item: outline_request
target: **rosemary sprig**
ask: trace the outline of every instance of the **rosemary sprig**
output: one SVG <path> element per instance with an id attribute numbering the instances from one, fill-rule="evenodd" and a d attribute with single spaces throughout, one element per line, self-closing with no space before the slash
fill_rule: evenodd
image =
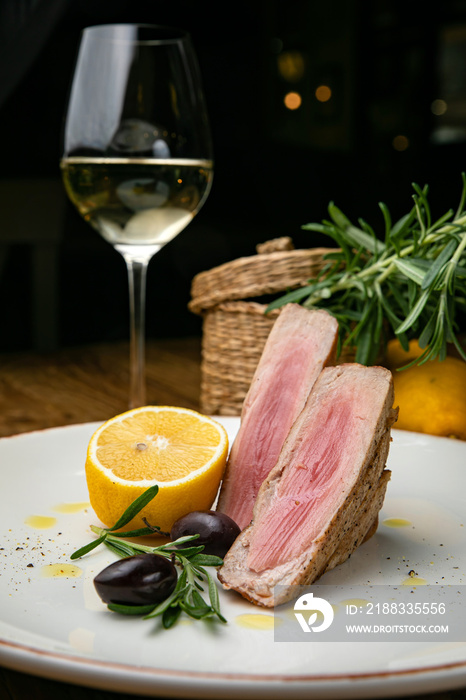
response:
<path id="1" fill-rule="evenodd" d="M 170 560 L 181 568 L 175 589 L 167 599 L 156 605 L 131 605 L 109 604 L 107 609 L 126 615 L 137 615 L 150 619 L 161 616 L 164 629 L 172 627 L 183 612 L 195 619 L 202 620 L 214 618 L 227 623 L 221 612 L 217 587 L 214 579 L 205 567 L 219 566 L 224 562 L 220 557 L 204 554 L 204 545 L 197 546 L 193 543 L 200 535 L 185 536 L 171 542 L 154 547 L 130 541 L 125 537 L 136 538 L 140 536 L 154 534 L 154 530 L 161 534 L 166 535 L 160 529 L 151 525 L 140 529 L 123 532 L 113 532 L 129 523 L 158 492 L 156 484 L 148 489 L 126 509 L 115 525 L 110 528 L 102 528 L 91 524 L 91 529 L 98 538 L 71 554 L 71 560 L 84 556 L 101 544 L 105 544 L 116 556 L 125 557 L 143 553 L 157 554 Z M 202 596 L 204 589 L 202 584 L 207 584 L 208 602 Z"/>
<path id="2" fill-rule="evenodd" d="M 387 205 L 379 203 L 384 223 L 383 235 L 377 236 L 374 229 L 361 218 L 355 226 L 331 201 L 327 210 L 331 219 L 305 225 L 302 229 L 322 233 L 331 237 L 339 247 L 326 256 L 327 263 L 317 278 L 309 281 L 307 285 L 282 296 L 268 306 L 268 311 L 290 302 L 300 303 L 309 308 L 324 308 L 336 317 L 340 326 L 340 348 L 345 345 L 356 347 L 356 361 L 365 364 L 373 364 L 382 346 L 392 334 L 398 338 L 403 348 L 407 349 L 410 338 L 418 338 L 423 354 L 409 365 L 447 356 L 447 343 L 453 343 L 461 357 L 466 360 L 466 353 L 458 338 L 458 315 L 466 310 L 466 178 L 463 172 L 461 199 L 455 214 L 451 209 L 434 222 L 428 200 L 428 187 L 421 188 L 414 183 L 413 208 L 393 225 Z"/>

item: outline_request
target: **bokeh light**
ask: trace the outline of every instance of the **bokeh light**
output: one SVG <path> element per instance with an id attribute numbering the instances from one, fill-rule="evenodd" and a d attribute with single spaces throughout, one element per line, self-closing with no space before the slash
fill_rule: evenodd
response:
<path id="1" fill-rule="evenodd" d="M 296 92 L 290 92 L 285 95 L 284 99 L 284 103 L 287 109 L 292 110 L 296 110 L 301 106 L 302 102 L 302 98 L 300 94 Z"/>
<path id="2" fill-rule="evenodd" d="M 318 101 L 323 103 L 327 102 L 331 99 L 332 95 L 332 90 L 328 85 L 322 84 L 317 87 L 315 91 L 315 96 Z"/>
<path id="3" fill-rule="evenodd" d="M 394 149 L 401 152 L 401 151 L 405 151 L 409 146 L 409 140 L 406 136 L 402 134 L 398 134 L 393 138 L 392 143 Z"/>

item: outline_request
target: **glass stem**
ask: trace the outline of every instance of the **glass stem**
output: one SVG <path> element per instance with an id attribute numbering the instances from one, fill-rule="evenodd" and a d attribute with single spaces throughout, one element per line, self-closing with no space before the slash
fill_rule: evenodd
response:
<path id="1" fill-rule="evenodd" d="M 147 271 L 149 259 L 136 259 L 124 254 L 128 274 L 130 315 L 130 408 L 136 408 L 145 405 L 146 399 L 145 370 L 145 317 L 146 283 Z"/>

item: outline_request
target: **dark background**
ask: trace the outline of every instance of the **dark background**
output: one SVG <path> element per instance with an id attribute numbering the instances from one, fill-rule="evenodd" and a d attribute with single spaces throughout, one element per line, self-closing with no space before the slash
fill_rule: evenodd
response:
<path id="1" fill-rule="evenodd" d="M 323 219 L 331 199 L 352 219 L 364 218 L 381 231 L 384 223 L 377 203 L 384 200 L 396 219 L 411 208 L 412 182 L 430 185 L 432 209 L 437 217 L 459 203 L 462 170 L 466 170 L 466 2 L 444 0 L 432 13 L 409 0 L 398 2 L 342 0 L 292 0 L 217 2 L 118 0 L 4 0 L 0 5 L 0 180 L 59 177 L 60 137 L 68 90 L 81 30 L 87 25 L 111 22 L 145 22 L 180 26 L 190 31 L 199 59 L 210 116 L 215 150 L 215 182 L 206 204 L 189 227 L 155 257 L 148 268 L 147 337 L 167 337 L 201 333 L 201 320 L 187 310 L 192 277 L 198 272 L 240 256 L 254 254 L 257 243 L 283 235 L 291 235 L 297 248 L 332 243 L 301 230 L 302 224 Z M 59 249 L 58 340 L 60 346 L 128 338 L 128 299 L 126 272 L 122 258 L 83 221 L 68 202 Z M 0 271 L 0 352 L 32 349 L 34 342 L 31 329 L 32 300 L 30 246 L 18 242 L 2 248 L 7 253 Z M 286 110 L 283 95 L 292 90 L 300 93 L 304 102 L 297 111 Z M 332 87 L 332 100 L 320 104 L 313 93 L 320 83 Z M 443 99 L 448 108 L 444 114 L 435 114 L 434 101 Z"/>

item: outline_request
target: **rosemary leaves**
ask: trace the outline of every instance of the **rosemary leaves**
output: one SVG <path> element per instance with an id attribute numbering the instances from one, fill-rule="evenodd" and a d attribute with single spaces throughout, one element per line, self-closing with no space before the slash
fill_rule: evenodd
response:
<path id="1" fill-rule="evenodd" d="M 225 624 L 225 619 L 221 613 L 217 587 L 214 579 L 206 568 L 212 566 L 216 567 L 224 563 L 220 557 L 203 553 L 204 545 L 196 546 L 197 535 L 181 537 L 174 541 L 155 547 L 136 543 L 127 539 L 152 534 L 159 529 L 151 526 L 125 532 L 114 532 L 129 523 L 158 492 L 158 486 L 154 485 L 148 489 L 130 505 L 112 528 L 91 527 L 97 538 L 73 553 L 71 559 L 77 559 L 87 554 L 101 544 L 105 544 L 115 554 L 120 557 L 129 557 L 146 553 L 155 554 L 164 557 L 182 569 L 174 589 L 165 600 L 153 605 L 137 605 L 107 604 L 110 610 L 126 615 L 139 615 L 147 619 L 161 617 L 164 629 L 172 627 L 183 612 L 195 619 L 215 618 Z M 203 596 L 204 589 L 203 584 L 207 586 L 208 602 Z"/>
<path id="2" fill-rule="evenodd" d="M 336 317 L 340 326 L 340 351 L 343 346 L 355 347 L 355 361 L 365 365 L 373 364 L 382 346 L 393 334 L 407 350 L 410 338 L 418 338 L 420 347 L 424 349 L 422 355 L 410 364 L 423 363 L 434 358 L 445 359 L 447 352 L 447 344 L 452 343 L 465 361 L 466 354 L 458 338 L 460 328 L 458 319 L 466 309 L 466 178 L 463 172 L 461 197 L 456 212 L 452 209 L 434 221 L 428 199 L 428 188 L 413 184 L 413 206 L 405 216 L 393 223 L 387 205 L 379 203 L 383 219 L 383 232 L 377 236 L 375 229 L 362 219 L 354 225 L 333 202 L 328 206 L 329 220 L 304 225 L 303 229 L 326 234 L 334 240 L 338 247 L 326 256 L 327 263 L 317 278 L 277 299 L 268 306 L 268 311 L 290 302 L 296 302 L 310 308 L 323 308 Z"/>

